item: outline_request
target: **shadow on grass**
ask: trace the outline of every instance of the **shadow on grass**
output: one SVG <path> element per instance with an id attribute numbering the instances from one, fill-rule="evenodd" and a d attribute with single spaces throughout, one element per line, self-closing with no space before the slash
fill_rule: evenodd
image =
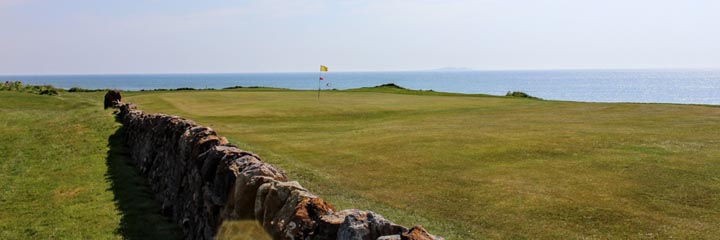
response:
<path id="1" fill-rule="evenodd" d="M 179 227 L 168 218 L 161 214 L 161 205 L 155 200 L 154 195 L 148 184 L 146 179 L 142 176 L 129 159 L 129 151 L 124 142 L 123 135 L 124 127 L 120 127 L 117 131 L 108 138 L 108 144 L 109 148 L 106 162 L 108 169 L 106 176 L 107 180 L 111 182 L 111 189 L 114 194 L 114 200 L 118 209 L 122 213 L 120 224 L 117 230 L 125 239 L 180 239 L 182 235 Z"/>

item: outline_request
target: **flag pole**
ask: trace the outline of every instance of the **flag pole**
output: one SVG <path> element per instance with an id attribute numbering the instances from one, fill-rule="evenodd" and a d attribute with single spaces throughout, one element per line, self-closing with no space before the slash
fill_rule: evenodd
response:
<path id="1" fill-rule="evenodd" d="M 320 70 L 318 78 L 318 88 L 317 99 L 318 103 L 319 103 L 321 87 L 321 81 L 324 80 L 322 76 L 322 72 L 327 72 L 328 69 L 327 66 L 323 65 L 320 65 Z"/>
<path id="2" fill-rule="evenodd" d="M 319 103 L 320 95 L 321 83 L 322 71 L 320 71 L 319 74 L 318 81 L 318 85 L 317 100 Z"/>

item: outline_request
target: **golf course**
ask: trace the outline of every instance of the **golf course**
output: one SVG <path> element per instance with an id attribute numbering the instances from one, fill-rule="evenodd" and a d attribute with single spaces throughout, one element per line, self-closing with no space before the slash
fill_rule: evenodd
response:
<path id="1" fill-rule="evenodd" d="M 565 102 L 525 98 L 418 91 L 391 86 L 334 91 L 307 91 L 265 88 L 239 88 L 223 90 L 149 91 L 122 92 L 124 102 L 132 102 L 145 112 L 177 115 L 211 127 L 239 148 L 257 153 L 263 160 L 284 170 L 289 177 L 341 209 L 369 209 L 401 225 L 421 225 L 434 234 L 450 239 L 710 239 L 720 235 L 720 106 L 703 105 Z M 171 238 L 179 234 L 161 213 L 145 181 L 127 161 L 126 150 L 117 139 L 121 128 L 110 111 L 101 109 L 104 92 L 62 92 L 54 96 L 0 90 L 0 239 L 35 238 Z"/>

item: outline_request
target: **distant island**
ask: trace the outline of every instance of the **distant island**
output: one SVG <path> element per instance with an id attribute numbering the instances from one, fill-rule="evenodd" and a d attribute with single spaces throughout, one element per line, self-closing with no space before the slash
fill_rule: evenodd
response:
<path id="1" fill-rule="evenodd" d="M 442 68 L 434 69 L 428 71 L 472 71 L 475 69 L 463 67 L 444 67 Z"/>

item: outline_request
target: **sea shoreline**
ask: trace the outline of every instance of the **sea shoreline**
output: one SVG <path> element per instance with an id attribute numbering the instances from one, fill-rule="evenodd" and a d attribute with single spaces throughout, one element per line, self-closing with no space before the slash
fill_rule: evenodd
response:
<path id="1" fill-rule="evenodd" d="M 460 93 L 502 95 L 510 91 L 521 91 L 545 99 L 587 102 L 626 102 L 649 103 L 709 104 L 716 105 L 720 104 L 720 70 L 567 70 L 545 71 L 541 70 L 525 71 L 458 71 L 374 72 L 331 72 L 323 73 L 324 80 L 318 81 L 319 73 L 251 73 L 229 74 L 141 74 L 119 75 L 52 75 L 0 76 L 0 82 L 16 80 L 35 85 L 51 85 L 66 89 L 77 87 L 88 89 L 107 89 L 134 90 L 189 88 L 201 89 L 208 88 L 217 89 L 234 86 L 261 86 L 299 90 L 336 89 L 342 90 L 374 86 L 391 83 L 410 89 Z"/>

